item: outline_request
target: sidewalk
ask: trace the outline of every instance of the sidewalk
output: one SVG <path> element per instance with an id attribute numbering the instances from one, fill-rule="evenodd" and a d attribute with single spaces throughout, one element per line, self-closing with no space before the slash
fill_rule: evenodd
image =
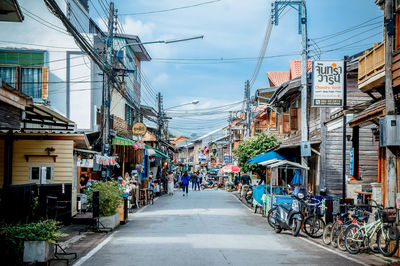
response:
<path id="1" fill-rule="evenodd" d="M 67 226 L 66 226 L 61 229 L 62 233 L 68 234 L 68 236 L 60 239 L 59 242 L 60 246 L 68 253 L 77 253 L 77 258 L 69 261 L 69 265 L 73 265 L 74 263 L 87 254 L 109 236 L 110 234 L 124 226 L 125 225 L 121 225 L 114 230 L 108 233 L 102 232 L 97 233 L 87 230 L 88 226 L 79 224 L 72 224 Z M 48 265 L 55 266 L 68 265 L 65 261 L 53 261 Z M 127 224 L 130 222 L 129 217 L 149 205 L 146 205 L 139 209 L 134 209 L 132 213 L 129 213 Z M 156 202 L 161 196 L 154 199 L 154 202 Z M 66 259 L 69 256 L 65 256 Z"/>
<path id="2" fill-rule="evenodd" d="M 324 245 L 322 238 L 315 239 L 308 236 L 302 232 L 300 232 L 299 238 L 303 239 L 306 242 L 317 245 L 321 248 L 328 250 L 334 253 L 343 255 L 349 257 L 351 257 L 357 260 L 361 263 L 365 265 L 400 265 L 400 259 L 396 257 L 384 257 L 383 255 L 379 254 L 368 253 L 367 251 L 362 252 L 356 255 L 352 255 L 347 252 L 342 251 L 337 248 L 334 248 L 330 245 Z M 231 194 L 235 197 L 251 210 L 252 206 L 245 201 L 240 199 L 240 192 L 234 192 Z M 257 213 L 257 214 L 253 212 L 253 215 L 262 215 Z M 289 239 L 294 236 L 288 236 L 288 240 Z"/>

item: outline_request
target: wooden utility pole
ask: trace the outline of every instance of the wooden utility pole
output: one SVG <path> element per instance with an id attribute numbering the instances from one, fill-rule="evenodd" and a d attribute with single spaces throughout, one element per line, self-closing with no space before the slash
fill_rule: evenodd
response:
<path id="1" fill-rule="evenodd" d="M 394 0 L 385 0 L 385 36 L 386 40 L 385 47 L 385 105 L 386 115 L 391 115 L 395 114 L 395 101 L 393 92 L 392 73 L 392 56 L 394 36 Z M 387 192 L 386 203 L 385 201 L 387 207 L 395 207 L 396 205 L 397 184 L 396 161 L 396 155 L 390 147 L 386 147 L 386 182 Z"/>

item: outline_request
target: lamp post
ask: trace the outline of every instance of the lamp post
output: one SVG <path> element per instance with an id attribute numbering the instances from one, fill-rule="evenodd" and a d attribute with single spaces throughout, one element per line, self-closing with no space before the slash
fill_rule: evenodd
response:
<path id="1" fill-rule="evenodd" d="M 193 104 L 194 105 L 198 104 L 199 102 L 199 100 L 195 100 L 191 101 L 191 102 L 178 105 L 166 108 L 165 110 L 168 110 L 184 106 Z"/>
<path id="2" fill-rule="evenodd" d="M 163 40 L 151 41 L 147 42 L 135 43 L 130 43 L 126 44 L 119 48 L 118 52 L 117 50 L 117 56 L 121 50 L 127 47 L 132 46 L 138 45 L 151 44 L 162 43 L 167 44 L 179 42 L 188 41 L 198 39 L 203 39 L 204 37 L 204 35 L 199 35 L 201 36 L 196 36 L 192 37 L 179 39 Z"/>

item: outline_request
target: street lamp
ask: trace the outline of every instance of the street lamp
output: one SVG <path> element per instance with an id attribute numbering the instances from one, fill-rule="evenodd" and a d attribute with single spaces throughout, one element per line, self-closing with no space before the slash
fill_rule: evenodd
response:
<path id="1" fill-rule="evenodd" d="M 195 105 L 199 103 L 199 100 L 193 100 L 193 101 L 179 105 L 175 106 L 169 107 L 163 110 L 168 110 L 183 106 L 190 105 L 192 104 Z"/>
<path id="2" fill-rule="evenodd" d="M 173 43 L 186 41 L 198 39 L 203 39 L 204 35 L 199 35 L 201 36 L 196 36 L 192 37 L 179 39 L 163 40 L 153 41 L 137 43 L 129 43 L 124 45 L 117 51 L 117 55 L 119 55 L 120 51 L 124 48 L 125 48 L 129 46 L 139 45 L 150 44 L 161 43 L 168 44 Z"/>

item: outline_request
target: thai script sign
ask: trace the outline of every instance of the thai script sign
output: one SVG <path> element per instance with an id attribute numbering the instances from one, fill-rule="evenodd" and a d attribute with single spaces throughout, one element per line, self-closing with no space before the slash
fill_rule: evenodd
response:
<path id="1" fill-rule="evenodd" d="M 146 126 L 142 123 L 140 122 L 135 123 L 132 127 L 132 131 L 133 135 L 140 136 L 144 136 L 147 130 Z"/>
<path id="2" fill-rule="evenodd" d="M 314 61 L 313 68 L 313 76 L 312 99 L 312 107 L 339 107 L 343 106 L 344 82 L 345 75 L 344 66 L 344 60 L 320 60 Z"/>

